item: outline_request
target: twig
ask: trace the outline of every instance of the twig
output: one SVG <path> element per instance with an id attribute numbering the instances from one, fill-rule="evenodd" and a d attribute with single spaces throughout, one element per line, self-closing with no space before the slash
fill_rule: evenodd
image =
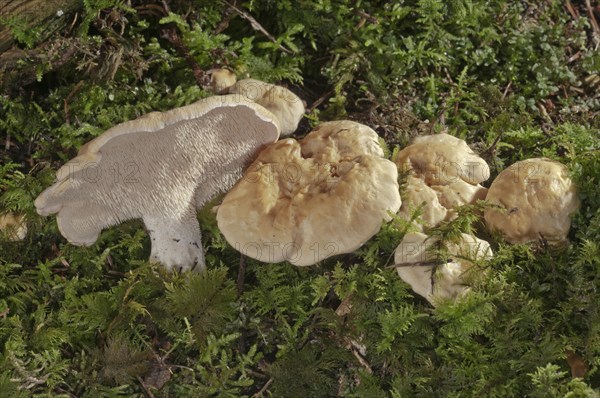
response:
<path id="1" fill-rule="evenodd" d="M 233 18 L 235 15 L 233 8 L 229 7 L 228 7 L 223 11 L 222 15 L 222 19 L 212 32 L 216 35 L 217 35 L 223 32 L 228 27 L 230 22 Z M 236 1 L 234 0 L 233 5 L 235 5 Z"/>
<path id="2" fill-rule="evenodd" d="M 577 11 L 573 6 L 570 0 L 566 0 L 566 7 L 568 11 L 574 19 L 577 19 L 578 17 L 579 16 Z"/>
<path id="3" fill-rule="evenodd" d="M 371 367 L 367 361 L 361 354 L 354 346 L 354 342 L 352 342 L 352 346 L 351 351 L 361 365 L 366 369 L 367 373 L 372 374 L 373 372 Z"/>
<path id="4" fill-rule="evenodd" d="M 285 47 L 281 44 L 277 42 L 276 38 L 272 35 L 251 15 L 245 11 L 238 8 L 234 5 L 224 0 L 222 2 L 231 8 L 231 9 L 241 17 L 249 22 L 250 22 L 252 28 L 256 31 L 263 33 L 269 40 L 278 45 L 281 50 L 288 54 L 292 54 L 294 52 Z"/>
<path id="5" fill-rule="evenodd" d="M 333 91 L 331 90 L 327 92 L 313 103 L 310 108 L 307 109 L 306 113 L 310 114 L 310 113 L 328 99 L 333 93 Z"/>
<path id="6" fill-rule="evenodd" d="M 196 81 L 197 85 L 202 88 L 206 87 L 208 85 L 208 81 L 207 77 L 205 73 L 200 67 L 183 42 L 183 41 L 178 35 L 175 27 L 167 27 L 162 29 L 163 34 L 162 36 L 168 40 L 175 48 L 178 52 L 186 61 L 192 70 Z"/>
<path id="7" fill-rule="evenodd" d="M 484 151 L 483 150 L 483 154 L 487 154 L 492 155 L 494 152 L 498 143 L 502 137 L 503 136 L 503 132 L 501 132 L 495 139 L 491 146 Z"/>
<path id="8" fill-rule="evenodd" d="M 155 398 L 154 394 L 150 391 L 140 376 L 137 376 L 137 378 L 145 393 L 149 398 Z"/>
<path id="9" fill-rule="evenodd" d="M 175 48 L 179 54 L 183 57 L 190 67 L 192 69 L 197 85 L 202 88 L 206 87 L 208 84 L 208 78 L 204 72 L 191 54 L 189 50 L 185 45 L 183 41 L 179 36 L 175 27 L 171 26 L 172 27 L 166 27 L 162 29 L 162 37 L 166 38 Z M 162 0 L 163 7 L 166 15 L 168 15 L 171 11 L 167 0 Z"/>
<path id="10" fill-rule="evenodd" d="M 257 393 L 252 396 L 252 398 L 258 398 L 262 397 L 265 392 L 266 392 L 268 388 L 273 382 L 273 378 L 270 378 L 262 388 Z"/>
<path id="11" fill-rule="evenodd" d="M 246 265 L 245 256 L 242 254 L 240 254 L 239 266 L 238 270 L 237 281 L 236 280 L 238 299 L 242 295 L 244 288 L 244 284 L 246 269 Z M 238 340 L 238 349 L 241 353 L 245 351 L 246 341 L 246 333 L 244 329 L 241 330 L 240 336 Z"/>
<path id="12" fill-rule="evenodd" d="M 354 14 L 358 16 L 359 16 L 372 24 L 378 24 L 379 22 L 377 18 L 361 10 L 357 10 L 355 9 L 351 12 Z"/>
<path id="13" fill-rule="evenodd" d="M 600 44 L 600 27 L 594 15 L 590 0 L 585 0 L 586 7 L 589 15 L 594 32 L 594 40 L 596 43 L 596 47 L 597 49 Z"/>
<path id="14" fill-rule="evenodd" d="M 242 254 L 240 254 L 239 266 L 238 270 L 237 281 L 237 289 L 238 297 L 242 295 L 244 287 L 244 284 L 246 268 L 245 256 Z"/>
<path id="15" fill-rule="evenodd" d="M 73 97 L 73 96 L 77 94 L 83 86 L 85 82 L 81 81 L 80 80 L 70 92 L 64 100 L 65 124 L 70 125 L 70 122 L 69 103 Z"/>
<path id="16" fill-rule="evenodd" d="M 501 98 L 502 101 L 504 101 L 507 95 L 512 84 L 512 81 L 509 81 L 509 82 L 505 89 Z"/>

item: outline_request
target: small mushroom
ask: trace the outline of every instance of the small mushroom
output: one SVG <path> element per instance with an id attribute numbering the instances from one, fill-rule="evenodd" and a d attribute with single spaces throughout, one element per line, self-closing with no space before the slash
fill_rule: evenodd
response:
<path id="1" fill-rule="evenodd" d="M 210 76 L 210 88 L 213 93 L 219 94 L 223 92 L 228 89 L 236 83 L 237 79 L 235 74 L 231 71 L 227 69 L 213 69 L 208 72 Z"/>
<path id="2" fill-rule="evenodd" d="M 468 234 L 462 234 L 459 243 L 447 243 L 449 258 L 442 258 L 436 255 L 433 249 L 440 242 L 435 238 L 429 237 L 423 233 L 418 232 L 407 234 L 395 251 L 395 260 L 397 272 L 402 279 L 411 286 L 414 292 L 427 299 L 435 307 L 442 299 L 454 299 L 466 293 L 469 289 L 468 282 L 474 262 L 491 258 L 492 252 L 488 243 Z"/>
<path id="3" fill-rule="evenodd" d="M 406 184 L 402 193 L 402 205 L 398 213 L 401 218 L 406 220 L 410 220 L 414 211 L 421 206 L 422 213 L 420 217 L 422 223 L 416 223 L 415 226 L 421 231 L 423 226 L 429 227 L 437 225 L 447 217 L 448 210 L 440 203 L 436 191 L 426 185 L 422 179 L 412 176 L 408 176 Z"/>
<path id="4" fill-rule="evenodd" d="M 248 100 L 253 101 L 271 111 L 280 123 L 281 135 L 284 136 L 292 134 L 296 129 L 305 112 L 304 104 L 301 99 L 287 88 L 253 79 L 242 79 L 226 90 L 230 94 L 237 94 Z"/>
<path id="5" fill-rule="evenodd" d="M 231 187 L 241 175 L 243 170 L 264 146 L 277 140 L 279 132 L 275 117 L 261 106 L 236 96 L 218 96 L 205 99 L 193 104 L 161 113 L 153 112 L 134 120 L 117 125 L 83 146 L 76 157 L 64 165 L 58 172 L 56 183 L 44 191 L 34 202 L 40 215 L 57 214 L 57 221 L 60 232 L 70 243 L 77 245 L 91 245 L 96 241 L 101 230 L 129 219 L 142 218 L 151 238 L 151 259 L 162 263 L 169 271 L 175 268 L 200 270 L 205 267 L 199 226 L 195 210 L 217 194 Z"/>
<path id="6" fill-rule="evenodd" d="M 342 121 L 323 123 L 301 140 L 285 139 L 267 147 L 249 168 L 245 175 L 225 197 L 218 209 L 217 218 L 219 228 L 229 243 L 240 252 L 263 262 L 273 263 L 287 261 L 299 266 L 308 266 L 331 256 L 354 251 L 379 231 L 382 221 L 391 219 L 388 212 L 396 212 L 401 205 L 395 165 L 382 157 L 383 152 L 378 143 L 378 136 L 372 129 L 355 122 Z"/>
<path id="7" fill-rule="evenodd" d="M 491 184 L 486 200 L 491 204 L 499 205 L 502 209 L 488 207 L 484 213 L 486 223 L 489 229 L 499 231 L 509 243 L 525 243 L 542 239 L 551 243 L 557 243 L 566 239 L 570 228 L 571 216 L 579 209 L 579 201 L 576 187 L 570 178 L 568 168 L 561 163 L 544 158 L 534 158 L 517 162 L 502 171 Z"/>
<path id="8" fill-rule="evenodd" d="M 398 215 L 409 221 L 412 215 L 411 210 L 424 202 L 423 214 L 417 228 L 428 227 L 433 227 L 443 220 L 449 220 L 456 217 L 455 209 L 466 204 L 471 204 L 481 199 L 485 199 L 487 189 L 478 184 L 489 178 L 489 167 L 486 162 L 471 150 L 465 141 L 447 134 L 438 134 L 417 137 L 412 144 L 400 151 L 397 155 L 395 160 L 400 169 L 409 174 L 408 180 L 403 192 L 403 207 Z M 434 193 L 438 198 L 433 198 Z"/>
<path id="9" fill-rule="evenodd" d="M 11 241 L 20 241 L 24 240 L 27 234 L 27 225 L 22 215 L 16 215 L 11 213 L 7 213 L 0 216 L 0 231 L 1 235 Z"/>

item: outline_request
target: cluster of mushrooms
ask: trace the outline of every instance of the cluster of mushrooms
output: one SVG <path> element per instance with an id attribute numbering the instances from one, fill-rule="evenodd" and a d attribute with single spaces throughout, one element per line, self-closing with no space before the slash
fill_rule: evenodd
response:
<path id="1" fill-rule="evenodd" d="M 143 219 L 151 240 L 151 259 L 160 262 L 169 270 L 201 270 L 206 268 L 196 211 L 220 193 L 228 192 L 216 210 L 217 225 L 228 242 L 242 254 L 267 263 L 287 261 L 298 266 L 309 266 L 331 256 L 353 252 L 379 231 L 382 222 L 390 221 L 395 214 L 414 223 L 414 232 L 406 234 L 394 253 L 398 274 L 419 294 L 435 305 L 441 299 L 457 297 L 468 290 L 467 270 L 493 254 L 488 243 L 465 233 L 459 242 L 445 243 L 427 235 L 428 230 L 455 217 L 458 207 L 484 199 L 496 205 L 485 210 L 484 218 L 490 230 L 499 232 L 510 242 L 528 242 L 543 238 L 554 243 L 566 239 L 571 216 L 578 206 L 576 191 L 564 165 L 547 159 L 531 159 L 513 164 L 498 176 L 487 190 L 480 184 L 490 177 L 489 167 L 464 141 L 447 134 L 421 136 L 398 153 L 394 161 L 386 159 L 377 134 L 367 126 L 348 120 L 321 123 L 301 140 L 278 137 L 293 134 L 305 112 L 303 101 L 286 88 L 251 79 L 237 80 L 229 70 L 215 70 L 212 75 L 213 91 L 219 94 L 167 112 L 155 112 L 115 126 L 82 147 L 78 155 L 58 170 L 56 182 L 34 201 L 39 215 L 57 214 L 58 230 L 74 245 L 93 245 L 102 229 L 129 219 Z M 432 249 L 444 244 L 447 255 L 443 259 Z M 399 170 L 408 177 L 402 190 L 398 183 Z"/>

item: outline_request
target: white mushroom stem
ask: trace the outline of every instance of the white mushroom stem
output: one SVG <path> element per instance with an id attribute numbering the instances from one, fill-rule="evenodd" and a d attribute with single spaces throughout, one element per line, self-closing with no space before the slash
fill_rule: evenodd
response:
<path id="1" fill-rule="evenodd" d="M 197 272 L 203 271 L 205 267 L 204 253 L 202 247 L 200 228 L 193 209 L 187 212 L 178 219 L 145 217 L 143 220 L 148 231 L 151 241 L 151 254 L 150 259 L 161 263 L 166 267 L 168 271 L 180 271 L 185 267 Z"/>

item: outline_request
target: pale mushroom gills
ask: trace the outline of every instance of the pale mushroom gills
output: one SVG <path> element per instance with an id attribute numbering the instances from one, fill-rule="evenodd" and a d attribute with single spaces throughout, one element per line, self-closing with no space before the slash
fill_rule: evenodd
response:
<path id="1" fill-rule="evenodd" d="M 401 205 L 397 180 L 397 169 L 393 163 L 385 159 L 376 133 L 366 126 L 350 121 L 322 123 L 302 140 L 285 139 L 271 145 L 262 152 L 243 177 L 225 197 L 217 212 L 218 226 L 229 243 L 241 253 L 266 263 L 287 261 L 300 266 L 308 266 L 331 256 L 354 251 L 379 231 L 382 222 L 390 220 L 389 212 L 395 213 Z"/>

